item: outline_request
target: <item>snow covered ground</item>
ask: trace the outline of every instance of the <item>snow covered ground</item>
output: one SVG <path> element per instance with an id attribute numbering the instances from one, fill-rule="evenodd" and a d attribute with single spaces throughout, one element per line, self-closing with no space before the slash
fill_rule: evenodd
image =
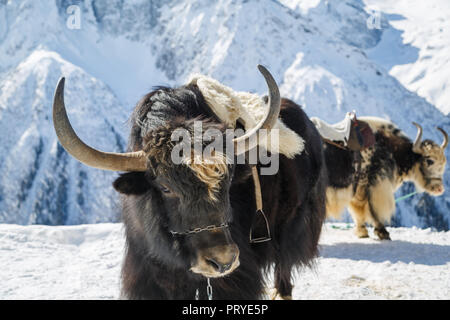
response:
<path id="1" fill-rule="evenodd" d="M 124 244 L 121 224 L 91 224 L 93 225 L 63 226 L 59 227 L 37 226 L 0 225 L 0 281 L 2 285 L 0 289 L 0 299 L 117 299 L 119 292 L 119 276 Z"/>
<path id="2" fill-rule="evenodd" d="M 436 232 L 429 229 L 405 228 L 388 228 L 393 241 L 376 241 L 371 231 L 369 239 L 357 239 L 344 223 L 326 223 L 320 242 L 321 254 L 314 269 L 296 272 L 293 299 L 448 299 L 450 295 L 450 232 Z M 120 282 L 119 278 L 124 245 L 122 223 L 54 227 L 50 226 L 22 226 L 1 224 L 0 230 L 0 299 L 119 299 Z"/>

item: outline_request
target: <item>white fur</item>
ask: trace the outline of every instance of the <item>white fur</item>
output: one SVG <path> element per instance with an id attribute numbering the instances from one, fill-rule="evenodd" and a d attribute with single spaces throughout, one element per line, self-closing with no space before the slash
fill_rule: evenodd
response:
<path id="1" fill-rule="evenodd" d="M 326 192 L 326 206 L 327 216 L 332 218 L 339 219 L 341 215 L 352 199 L 353 195 L 353 185 L 348 186 L 350 187 L 338 189 L 331 187 L 327 187 Z"/>
<path id="2" fill-rule="evenodd" d="M 391 125 L 396 128 L 398 127 L 395 124 L 388 120 L 382 118 L 371 116 L 363 116 L 356 118 L 359 120 L 363 121 L 367 123 L 374 133 L 376 132 L 383 126 L 388 127 L 386 126 Z M 404 136 L 406 136 L 403 132 L 399 133 Z M 390 132 L 385 130 L 385 134 Z"/>
<path id="3" fill-rule="evenodd" d="M 267 107 L 263 100 L 257 95 L 246 92 L 236 92 L 232 89 L 209 77 L 197 74 L 190 77 L 188 83 L 197 85 L 208 104 L 216 115 L 225 123 L 231 127 L 234 128 L 238 119 L 243 122 L 245 129 L 249 130 L 257 125 L 263 119 Z M 278 121 L 269 133 L 267 139 L 259 139 L 258 144 L 273 153 L 281 153 L 291 159 L 302 152 L 304 148 L 304 140 L 292 130 L 287 127 L 279 118 Z M 279 135 L 279 139 L 274 139 L 273 135 L 277 131 Z"/>

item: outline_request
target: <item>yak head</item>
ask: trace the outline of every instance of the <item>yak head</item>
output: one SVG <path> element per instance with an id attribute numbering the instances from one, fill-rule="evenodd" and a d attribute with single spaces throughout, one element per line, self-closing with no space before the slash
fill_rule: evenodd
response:
<path id="1" fill-rule="evenodd" d="M 419 190 L 425 191 L 430 194 L 436 196 L 442 195 L 444 192 L 443 176 L 445 171 L 446 159 L 444 152 L 448 144 L 448 135 L 442 128 L 436 128 L 443 134 L 444 139 L 441 145 L 439 145 L 432 141 L 427 139 L 422 141 L 423 128 L 418 124 L 414 122 L 413 123 L 418 129 L 416 138 L 413 144 L 412 151 L 420 156 L 419 160 L 414 169 L 414 181 Z"/>
<path id="2" fill-rule="evenodd" d="M 114 183 L 115 190 L 126 195 L 147 197 L 151 198 L 151 208 L 142 210 L 142 215 L 135 217 L 140 225 L 147 225 L 153 222 L 155 217 L 165 222 L 166 232 L 173 243 L 172 248 L 185 258 L 187 266 L 192 272 L 208 277 L 217 277 L 229 274 L 239 266 L 239 250 L 231 236 L 229 226 L 232 221 L 232 217 L 229 193 L 235 167 L 232 161 L 220 149 L 203 152 L 208 145 L 205 138 L 200 140 L 200 153 L 196 155 L 194 127 L 200 123 L 202 130 L 200 137 L 204 137 L 205 132 L 215 132 L 217 139 L 224 142 L 224 126 L 210 121 L 195 119 L 187 120 L 180 118 L 171 121 L 165 125 L 154 128 L 144 135 L 142 141 L 147 159 L 147 169 L 145 174 L 130 173 L 121 175 Z M 184 139 L 173 139 L 178 134 L 182 135 Z"/>
<path id="3" fill-rule="evenodd" d="M 134 214 L 133 228 L 143 233 L 143 237 L 159 243 L 165 238 L 169 239 L 168 251 L 173 250 L 178 258 L 183 256 L 183 265 L 193 272 L 208 277 L 220 277 L 230 273 L 239 266 L 239 249 L 231 237 L 229 225 L 231 221 L 230 188 L 235 168 L 228 152 L 213 150 L 203 153 L 204 142 L 199 154 L 196 148 L 195 127 L 199 120 L 202 125 L 201 134 L 213 129 L 223 137 L 223 144 L 227 141 L 225 126 L 218 121 L 219 115 L 213 119 L 204 113 L 195 118 L 190 117 L 188 110 L 198 105 L 198 101 L 190 102 L 195 93 L 179 94 L 178 90 L 183 90 L 187 88 L 172 89 L 161 92 L 161 99 L 156 102 L 160 105 L 178 104 L 168 108 L 169 112 L 161 112 L 162 108 L 150 115 L 158 117 L 157 121 L 152 121 L 141 136 L 138 145 L 131 146 L 131 152 L 123 153 L 108 153 L 91 148 L 80 140 L 69 123 L 64 104 L 64 78 L 61 78 L 56 90 L 53 107 L 53 121 L 58 138 L 63 147 L 78 160 L 87 165 L 101 169 L 126 172 L 113 182 L 115 189 L 136 203 L 138 198 L 141 204 Z M 260 129 L 269 129 L 275 125 L 280 111 L 280 98 L 278 88 L 272 76 L 263 66 L 258 67 L 266 81 L 269 89 L 268 107 L 264 118 L 253 128 L 247 130 L 243 135 L 230 139 L 233 150 L 231 157 L 242 155 L 252 148 L 251 144 Z M 178 151 L 179 144 L 174 142 L 173 135 L 181 132 L 191 138 Z M 181 110 L 175 117 L 173 110 Z M 130 222 L 124 217 L 125 225 Z M 180 150 L 184 151 L 180 157 Z"/>

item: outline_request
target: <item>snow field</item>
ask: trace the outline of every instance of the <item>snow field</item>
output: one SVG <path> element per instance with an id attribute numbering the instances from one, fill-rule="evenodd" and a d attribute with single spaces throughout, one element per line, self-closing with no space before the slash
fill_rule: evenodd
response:
<path id="1" fill-rule="evenodd" d="M 392 241 L 377 241 L 369 228 L 370 238 L 358 239 L 345 223 L 325 223 L 320 242 L 320 255 L 313 269 L 297 270 L 294 274 L 294 283 L 293 298 L 303 300 L 314 299 L 448 299 L 450 295 L 450 232 L 437 232 L 430 229 L 404 228 L 388 228 Z M 124 252 L 124 242 L 123 225 L 119 223 L 54 227 L 33 225 L 34 226 L 0 225 L 0 293 L 0 299 L 118 299 L 120 288 L 120 270 Z M 272 276 L 269 274 L 267 283 L 270 288 Z"/>

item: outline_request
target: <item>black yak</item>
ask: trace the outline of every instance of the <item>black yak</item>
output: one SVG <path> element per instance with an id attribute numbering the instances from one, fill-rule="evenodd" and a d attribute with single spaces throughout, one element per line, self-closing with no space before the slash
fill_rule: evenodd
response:
<path id="1" fill-rule="evenodd" d="M 175 146 L 171 136 L 179 129 L 194 135 L 196 123 L 201 122 L 203 133 L 214 128 L 225 135 L 230 115 L 217 109 L 231 107 L 221 100 L 225 96 L 222 91 L 215 106 L 200 80 L 177 88 L 160 87 L 143 97 L 137 105 L 131 117 L 131 134 L 129 140 L 129 153 L 109 153 L 90 148 L 79 139 L 70 125 L 64 106 L 64 80 L 60 80 L 55 93 L 53 117 L 55 129 L 62 146 L 74 157 L 85 164 L 96 168 L 123 172 L 114 183 L 114 188 L 122 194 L 122 214 L 126 235 L 126 254 L 122 269 L 122 297 L 130 299 L 182 299 L 207 298 L 207 283 L 214 299 L 261 299 L 265 292 L 264 274 L 273 265 L 275 272 L 275 288 L 281 297 L 288 298 L 292 295 L 291 269 L 296 266 L 309 266 L 317 254 L 319 237 L 325 213 L 326 174 L 321 139 L 316 129 L 299 106 L 288 100 L 280 98 L 278 88 L 270 73 L 264 67 L 258 66 L 269 87 L 269 95 L 262 101 L 267 110 L 264 117 L 252 128 L 246 128 L 245 134 L 231 140 L 236 147 L 231 160 L 224 153 L 212 152 L 206 162 L 184 161 L 175 165 L 172 157 Z M 247 162 L 237 163 L 236 158 L 250 152 L 252 138 L 262 130 L 278 127 L 300 144 L 298 152 L 279 155 L 279 169 L 274 175 L 260 175 L 262 203 L 267 224 L 257 211 L 256 180 L 252 179 L 252 166 Z M 266 236 L 269 230 L 271 240 L 263 242 L 250 241 L 249 234 Z M 234 126 L 243 128 L 251 122 L 240 119 Z M 256 168 L 261 171 L 264 166 L 257 158 Z M 281 148 L 292 148 L 292 143 L 281 143 Z M 238 142 L 244 142 L 245 147 L 239 150 Z"/>

